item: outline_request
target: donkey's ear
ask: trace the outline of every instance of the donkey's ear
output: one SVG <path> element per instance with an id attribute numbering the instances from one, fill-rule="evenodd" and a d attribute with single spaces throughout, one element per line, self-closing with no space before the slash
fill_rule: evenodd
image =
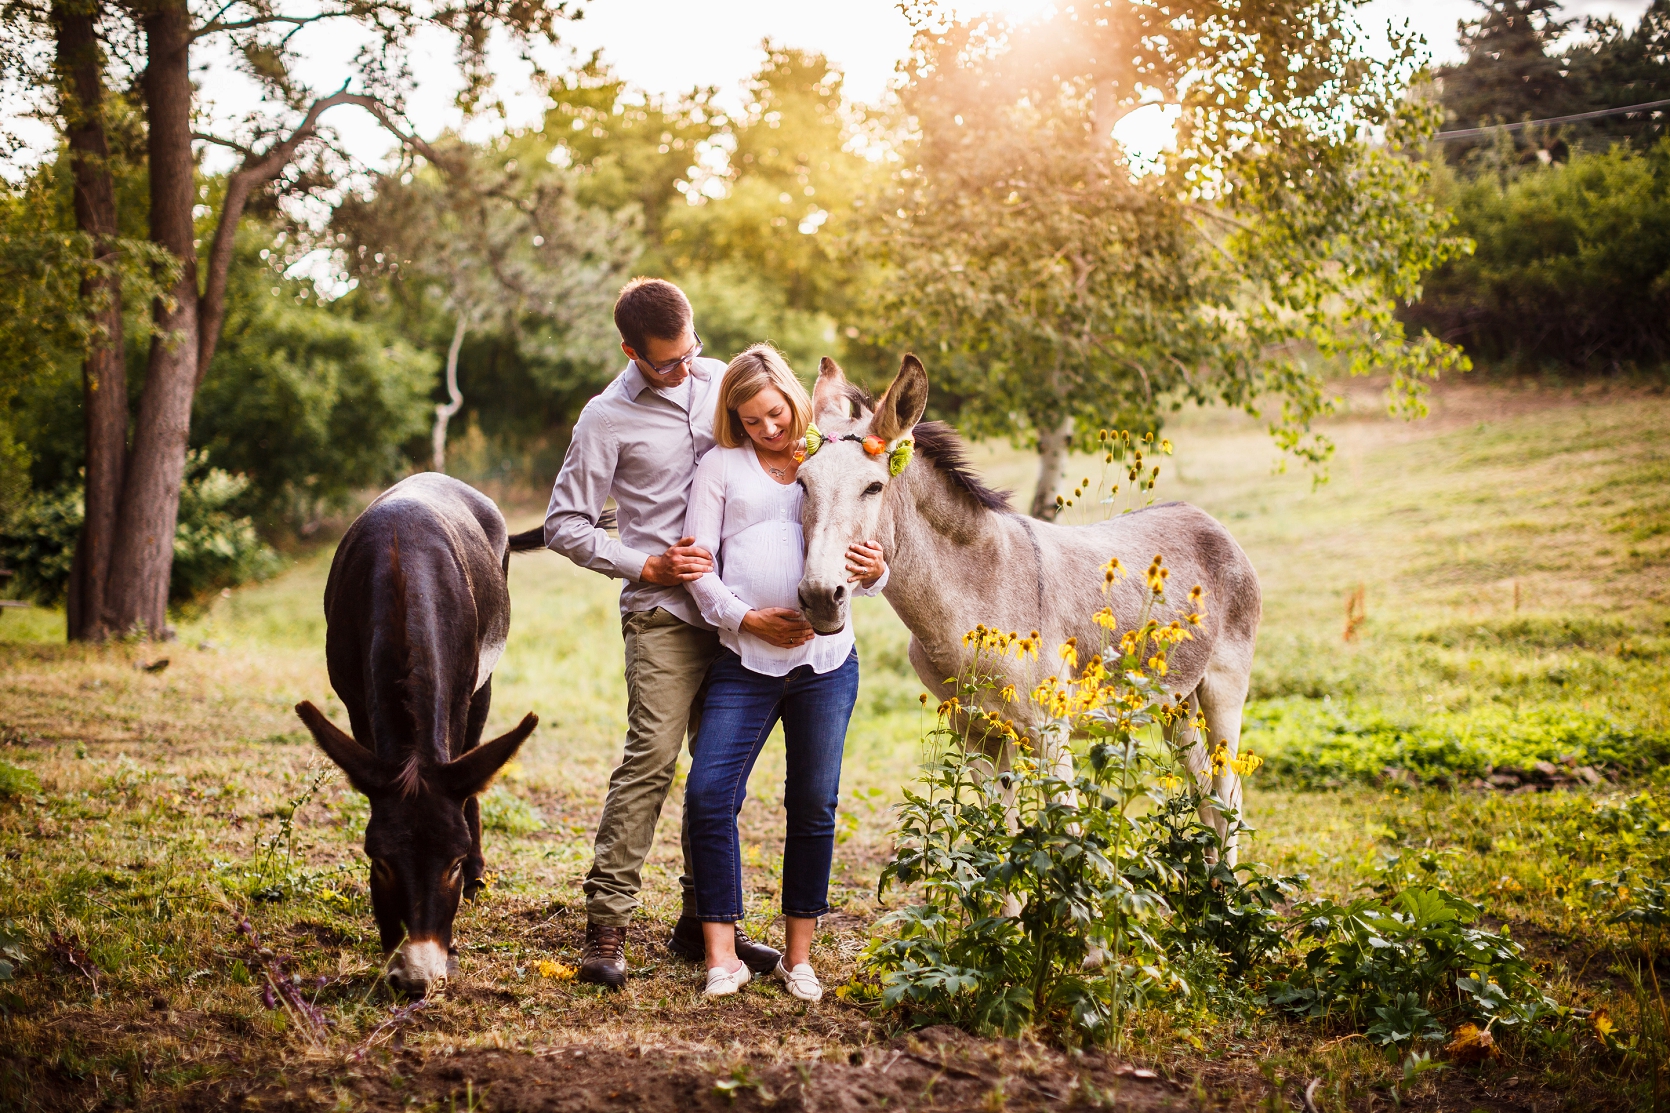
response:
<path id="1" fill-rule="evenodd" d="M 819 373 L 814 387 L 813 398 L 814 422 L 834 417 L 849 419 L 857 416 L 853 411 L 852 395 L 844 372 L 834 360 L 826 356 L 820 362 Z"/>
<path id="2" fill-rule="evenodd" d="M 900 371 L 878 403 L 871 433 L 890 443 L 907 434 L 921 418 L 927 403 L 929 386 L 927 375 L 920 361 L 913 354 L 906 354 L 903 359 Z"/>
<path id="3" fill-rule="evenodd" d="M 296 711 L 326 755 L 343 770 L 352 785 L 363 794 L 370 795 L 385 788 L 388 782 L 387 773 L 377 757 L 336 726 L 311 702 L 304 701 L 295 706 Z"/>
<path id="4" fill-rule="evenodd" d="M 503 765 L 509 761 L 538 724 L 538 717 L 531 712 L 510 732 L 483 744 L 438 769 L 435 782 L 446 795 L 463 799 L 483 791 Z"/>

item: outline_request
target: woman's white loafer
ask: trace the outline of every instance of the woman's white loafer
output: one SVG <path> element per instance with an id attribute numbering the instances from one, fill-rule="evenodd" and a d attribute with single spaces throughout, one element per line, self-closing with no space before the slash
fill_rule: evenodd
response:
<path id="1" fill-rule="evenodd" d="M 707 983 L 703 994 L 710 997 L 731 995 L 736 993 L 751 980 L 751 972 L 746 964 L 739 960 L 736 970 L 727 970 L 721 967 L 709 968 L 707 972 Z"/>
<path id="2" fill-rule="evenodd" d="M 792 969 L 786 968 L 780 959 L 774 970 L 774 976 L 782 980 L 790 994 L 800 1000 L 812 1003 L 820 1001 L 823 995 L 823 988 L 813 968 L 807 963 L 796 964 Z"/>

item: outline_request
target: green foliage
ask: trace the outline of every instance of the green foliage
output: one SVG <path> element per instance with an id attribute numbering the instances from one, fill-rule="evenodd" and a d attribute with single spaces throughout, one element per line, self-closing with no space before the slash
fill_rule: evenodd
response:
<path id="1" fill-rule="evenodd" d="M 22 597 L 53 605 L 63 599 L 69 580 L 73 558 L 84 515 L 82 492 L 78 486 L 61 488 L 30 496 L 12 513 L 9 521 L 0 522 L 0 563 L 14 572 L 9 588 Z"/>
<path id="2" fill-rule="evenodd" d="M 249 486 L 247 478 L 210 465 L 204 452 L 188 453 L 186 478 L 182 486 L 170 586 L 170 602 L 187 603 L 217 590 L 269 575 L 279 568 L 278 556 L 258 537 L 252 521 L 235 509 Z M 31 497 L 9 527 L 0 530 L 0 561 L 14 570 L 17 591 L 45 604 L 58 604 L 64 596 L 85 509 L 79 485 L 45 492 Z"/>
<path id="3" fill-rule="evenodd" d="M 1484 776 L 1493 769 L 1528 769 L 1540 762 L 1606 767 L 1631 772 L 1656 767 L 1670 758 L 1670 735 L 1620 724 L 1607 716 L 1559 702 L 1525 708 L 1489 702 L 1456 711 L 1430 709 L 1398 715 L 1358 702 L 1285 697 L 1249 704 L 1244 736 L 1284 783 L 1307 788 L 1334 787 L 1349 781 L 1379 781 L 1389 770 L 1404 772 L 1422 781 L 1441 782 Z"/>
<path id="4" fill-rule="evenodd" d="M 1402 99 L 1412 45 L 1400 39 L 1389 62 L 1370 61 L 1354 31 L 1349 5 L 1328 0 L 1296 0 L 1233 13 L 1211 2 L 1165 9 L 1112 1 L 1015 27 L 984 19 L 942 21 L 929 5 L 912 6 L 919 25 L 900 98 L 919 140 L 907 149 L 890 184 L 868 205 L 876 219 L 858 247 L 885 276 L 872 316 L 880 340 L 944 353 L 935 381 L 961 401 L 956 416 L 967 432 L 1044 441 L 1076 420 L 1075 442 L 1084 449 L 1106 412 L 1146 423 L 1184 399 L 1226 402 L 1262 413 L 1283 447 L 1319 461 L 1329 450 L 1310 422 L 1330 408 L 1322 377 L 1341 372 L 1390 374 L 1395 403 L 1418 413 L 1422 379 L 1466 364 L 1458 351 L 1428 337 L 1407 343 L 1392 307 L 1417 295 L 1423 274 L 1464 246 L 1444 234 L 1450 219 L 1422 198 L 1427 169 L 1404 152 L 1434 124 L 1430 111 Z M 1182 107 L 1176 153 L 1140 176 L 1109 136 L 1112 123 L 1158 89 Z M 1385 144 L 1368 142 L 1373 128 L 1385 128 Z"/>
<path id="5" fill-rule="evenodd" d="M 192 440 L 220 466 L 248 477 L 235 502 L 264 524 L 302 524 L 320 510 L 342 507 L 353 490 L 385 485 L 405 471 L 404 445 L 427 432 L 436 362 L 380 321 L 357 320 L 344 308 L 304 304 L 298 282 L 280 276 L 266 259 L 275 243 L 270 230 L 253 225 L 242 231 L 229 283 L 227 323 L 213 363 L 194 403 Z"/>
<path id="6" fill-rule="evenodd" d="M 480 819 L 483 830 L 497 831 L 515 837 L 523 837 L 545 829 L 546 823 L 539 810 L 501 785 L 494 785 L 490 790 L 479 797 Z"/>
<path id="7" fill-rule="evenodd" d="M 879 983 L 882 1002 L 927 1019 L 946 1019 L 982 1032 L 1013 1034 L 1029 1029 L 1101 1042 L 1119 1039 L 1127 1011 L 1175 994 L 1194 995 L 1184 971 L 1245 970 L 1282 945 L 1273 908 L 1293 886 L 1254 874 L 1247 882 L 1224 862 L 1218 833 L 1197 818 L 1203 798 L 1162 735 L 1181 726 L 1189 714 L 1168 695 L 1163 678 L 1165 652 L 1188 635 L 1180 622 L 1162 628 L 1144 614 L 1138 628 L 1090 659 L 1074 679 L 1078 646 L 1063 646 L 1064 678 L 1051 677 L 1031 695 L 1044 715 L 1035 737 L 1021 738 L 999 710 L 1016 695 L 1003 687 L 1003 658 L 1037 652 L 1037 643 L 978 628 L 966 638 L 977 650 L 927 740 L 931 753 L 919 791 L 907 788 L 900 808 L 895 857 L 882 872 L 878 891 L 912 886 L 922 902 L 888 914 L 877 925 L 895 933 L 877 938 L 864 955 L 864 971 Z"/>
<path id="8" fill-rule="evenodd" d="M 842 355 L 858 320 L 857 302 L 866 274 L 837 248 L 861 214 L 853 209 L 872 164 L 853 149 L 864 128 L 863 113 L 843 97 L 841 76 L 822 55 L 766 43 L 764 62 L 749 81 L 739 111 L 725 115 L 702 89 L 680 98 L 641 98 L 597 61 L 551 85 L 552 105 L 540 133 L 521 138 L 525 157 L 555 155 L 580 171 L 579 197 L 614 211 L 631 207 L 640 215 L 646 250 L 640 268 L 677 280 L 692 300 L 698 327 L 711 354 L 723 359 L 760 340 L 772 340 L 805 373 L 825 354 Z"/>
<path id="9" fill-rule="evenodd" d="M 1439 178 L 1438 201 L 1455 209 L 1459 228 L 1477 244 L 1472 256 L 1452 260 L 1430 277 L 1420 302 L 1406 311 L 1409 320 L 1486 358 L 1533 366 L 1549 364 L 1587 370 L 1629 361 L 1661 366 L 1670 354 L 1670 138 L 1642 154 L 1620 146 L 1602 154 L 1575 154 L 1568 163 L 1530 170 L 1505 179 L 1486 174 L 1469 181 Z"/>
<path id="10" fill-rule="evenodd" d="M 40 792 L 41 787 L 38 779 L 31 770 L 0 760 L 0 799 L 10 800 L 20 797 L 33 795 Z"/>
<path id="11" fill-rule="evenodd" d="M 275 553 L 261 541 L 250 518 L 238 516 L 235 508 L 249 485 L 247 477 L 210 466 L 205 452 L 188 453 L 186 479 L 182 487 L 170 587 L 170 602 L 185 603 L 224 588 L 267 577 L 279 569 L 279 561 Z"/>
<path id="12" fill-rule="evenodd" d="M 1557 1006 L 1538 994 L 1533 973 L 1519 946 L 1502 934 L 1475 925 L 1483 909 L 1440 887 L 1407 887 L 1385 897 L 1365 897 L 1342 904 L 1326 898 L 1297 905 L 1292 916 L 1296 943 L 1305 950 L 1302 967 L 1269 986 L 1270 1003 L 1294 1015 L 1317 1019 L 1341 1014 L 1378 1044 L 1402 1044 L 1412 1040 L 1440 1040 L 1446 1035 L 1446 1023 L 1458 1016 L 1509 1026 L 1542 1017 Z"/>
<path id="13" fill-rule="evenodd" d="M 1670 96 L 1670 2 L 1654 0 L 1629 33 L 1614 17 L 1585 18 L 1581 34 L 1571 35 L 1576 19 L 1561 19 L 1558 0 L 1479 0 L 1481 11 L 1475 19 L 1461 22 L 1459 43 L 1466 60 L 1436 69 L 1443 106 L 1454 128 L 1467 128 L 1548 118 L 1645 103 Z M 1478 168 L 1532 164 L 1540 155 L 1564 158 L 1572 149 L 1603 150 L 1620 139 L 1644 151 L 1667 134 L 1663 114 L 1648 111 L 1445 142 L 1446 158 Z"/>
<path id="14" fill-rule="evenodd" d="M 178 265 L 142 239 L 118 236 L 107 254 L 95 255 L 90 236 L 77 232 L 69 209 L 67 159 L 59 158 L 40 167 L 19 184 L 0 185 L 0 365 L 7 369 L 0 377 L 0 528 L 25 509 L 30 497 L 30 468 L 41 454 L 55 454 L 60 446 L 38 444 L 42 432 L 38 414 L 29 412 L 30 397 L 44 381 L 70 380 L 79 395 L 80 378 L 64 372 L 77 369 L 88 342 L 100 337 L 94 315 L 108 305 L 83 295 L 84 284 L 95 277 L 116 278 L 133 304 L 142 304 L 173 281 Z M 140 316 L 126 328 L 131 340 L 147 338 L 149 321 Z M 122 174 L 117 188 L 124 192 L 131 184 L 132 172 Z M 119 171 L 130 170 L 119 155 L 112 157 Z M 81 436 L 79 418 L 71 435 Z"/>

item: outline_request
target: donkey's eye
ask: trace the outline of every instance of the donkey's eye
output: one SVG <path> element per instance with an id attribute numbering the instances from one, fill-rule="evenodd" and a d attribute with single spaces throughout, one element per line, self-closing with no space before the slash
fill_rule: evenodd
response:
<path id="1" fill-rule="evenodd" d="M 882 493 L 883 485 L 880 481 L 871 483 L 864 491 L 862 495 L 866 497 Z"/>

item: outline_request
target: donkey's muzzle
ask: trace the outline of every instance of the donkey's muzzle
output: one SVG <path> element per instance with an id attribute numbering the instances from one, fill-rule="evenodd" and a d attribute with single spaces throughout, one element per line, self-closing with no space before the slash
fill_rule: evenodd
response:
<path id="1" fill-rule="evenodd" d="M 815 632 L 821 635 L 833 635 L 845 629 L 850 601 L 850 595 L 844 582 L 825 588 L 803 582 L 798 591 L 798 597 L 802 612 Z"/>

